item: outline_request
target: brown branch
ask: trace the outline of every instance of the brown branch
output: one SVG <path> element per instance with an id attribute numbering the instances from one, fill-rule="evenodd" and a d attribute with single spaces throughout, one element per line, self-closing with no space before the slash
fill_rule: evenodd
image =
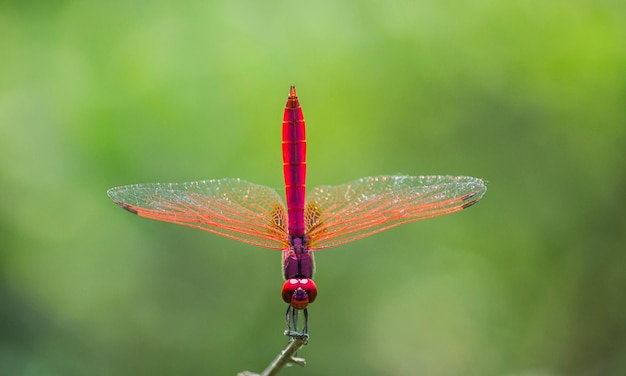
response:
<path id="1" fill-rule="evenodd" d="M 290 332 L 286 331 L 285 335 L 289 336 L 290 340 L 285 348 L 270 364 L 260 375 L 249 371 L 244 371 L 238 374 L 238 376 L 276 376 L 287 364 L 297 364 L 303 367 L 306 363 L 305 358 L 294 357 L 298 350 L 308 342 L 308 335 L 295 332 Z"/>

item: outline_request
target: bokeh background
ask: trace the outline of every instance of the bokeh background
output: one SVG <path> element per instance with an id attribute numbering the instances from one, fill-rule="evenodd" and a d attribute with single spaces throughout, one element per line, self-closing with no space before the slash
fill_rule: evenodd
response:
<path id="1" fill-rule="evenodd" d="M 296 83 L 308 126 L 308 185 L 340 184 L 363 176 L 394 173 L 471 175 L 487 179 L 490 189 L 481 203 L 462 213 L 404 226 L 339 248 L 317 252 L 317 280 L 320 296 L 310 310 L 310 344 L 299 353 L 309 364 L 285 370 L 286 375 L 623 375 L 626 371 L 626 170 L 626 3 L 618 1 L 303 1 L 232 1 L 111 1 L 1 2 L 0 14 L 0 375 L 232 375 L 244 370 L 262 371 L 285 345 L 279 254 L 192 229 L 139 218 L 121 210 L 106 197 L 106 190 L 116 185 L 236 177 L 282 190 L 280 123 L 289 85 Z"/>

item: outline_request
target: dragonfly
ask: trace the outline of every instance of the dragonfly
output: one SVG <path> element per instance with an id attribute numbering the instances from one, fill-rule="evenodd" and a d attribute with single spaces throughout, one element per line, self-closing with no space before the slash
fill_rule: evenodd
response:
<path id="1" fill-rule="evenodd" d="M 282 121 L 282 151 L 286 206 L 275 189 L 234 178 L 196 181 L 181 183 L 160 183 L 125 185 L 108 190 L 108 196 L 117 204 L 126 210 L 142 217 L 196 228 L 260 247 L 282 251 L 283 284 L 282 297 L 287 306 L 285 317 L 287 327 L 286 336 L 308 336 L 308 306 L 316 300 L 318 293 L 314 280 L 314 251 L 339 246 L 403 224 L 458 212 L 477 203 L 487 191 L 483 179 L 464 176 L 419 176 L 389 175 L 366 177 L 345 184 L 332 186 L 318 186 L 306 193 L 306 146 L 305 121 L 295 87 L 291 85 Z M 298 315 L 301 311 L 304 317 L 302 328 L 298 330 Z"/>

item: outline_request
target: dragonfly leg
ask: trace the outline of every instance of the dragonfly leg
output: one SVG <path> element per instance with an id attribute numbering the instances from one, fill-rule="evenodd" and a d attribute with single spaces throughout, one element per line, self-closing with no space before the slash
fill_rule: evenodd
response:
<path id="1" fill-rule="evenodd" d="M 302 332 L 298 331 L 297 321 L 298 321 L 299 310 L 289 305 L 286 311 L 286 319 L 287 329 L 284 334 L 289 337 L 294 338 L 308 339 L 307 329 L 308 315 L 308 311 L 304 308 L 304 317 L 305 321 L 304 326 Z"/>
<path id="2" fill-rule="evenodd" d="M 293 329 L 296 333 L 298 331 L 298 327 L 297 323 L 298 319 L 298 311 L 294 308 L 292 306 L 291 310 L 291 314 L 293 327 Z"/>
<path id="3" fill-rule="evenodd" d="M 304 319 L 304 323 L 303 327 L 302 334 L 306 335 L 308 331 L 308 312 L 307 308 L 305 308 L 303 309 Z"/>
<path id="4" fill-rule="evenodd" d="M 286 320 L 287 328 L 287 333 L 297 333 L 298 329 L 297 324 L 298 315 L 298 311 L 290 305 L 287 308 L 285 320 Z"/>
<path id="5" fill-rule="evenodd" d="M 287 326 L 287 332 L 290 333 L 292 332 L 292 322 L 293 324 L 293 331 L 297 331 L 296 323 L 296 319 L 294 316 L 295 313 L 293 308 L 289 304 L 286 311 L 285 318 Z"/>

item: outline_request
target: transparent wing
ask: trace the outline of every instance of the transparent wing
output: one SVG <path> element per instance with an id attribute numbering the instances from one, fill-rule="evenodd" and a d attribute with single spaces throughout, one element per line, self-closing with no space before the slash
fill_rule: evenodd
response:
<path id="1" fill-rule="evenodd" d="M 457 212 L 472 205 L 482 198 L 486 191 L 485 183 L 481 179 L 469 177 L 441 176 L 380 176 L 367 177 L 339 186 L 318 186 L 307 194 L 307 203 L 305 211 L 306 232 L 310 238 L 310 248 L 317 249 L 338 246 L 385 230 L 406 223 Z"/>
<path id="2" fill-rule="evenodd" d="M 271 249 L 284 249 L 288 247 L 287 216 L 285 208 L 279 195 L 271 188 L 254 184 L 238 179 L 220 179 L 181 183 L 162 183 L 131 185 L 112 188 L 107 192 L 109 197 L 124 209 L 143 217 L 197 228 L 247 243 Z"/>

